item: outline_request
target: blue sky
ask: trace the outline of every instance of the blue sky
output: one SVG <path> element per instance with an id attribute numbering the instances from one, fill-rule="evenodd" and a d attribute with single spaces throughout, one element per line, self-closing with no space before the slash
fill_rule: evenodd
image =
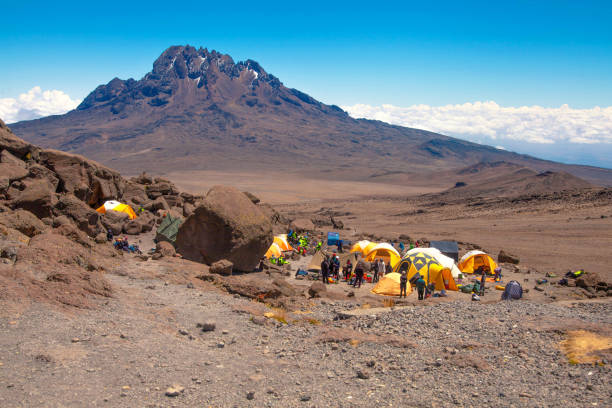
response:
<path id="1" fill-rule="evenodd" d="M 116 77 L 138 79 L 151 69 L 153 60 L 169 45 L 188 44 L 206 47 L 230 54 L 235 60 L 254 59 L 289 86 L 297 88 L 324 102 L 351 108 L 359 103 L 384 110 L 383 104 L 404 107 L 416 105 L 441 106 L 492 101 L 503 107 L 537 106 L 555 109 L 565 104 L 580 111 L 612 105 L 612 3 L 601 1 L 522 1 L 500 2 L 481 1 L 397 2 L 351 2 L 313 1 L 291 4 L 284 2 L 179 2 L 77 2 L 63 1 L 58 4 L 24 0 L 2 4 L 3 21 L 0 27 L 0 99 L 13 99 L 37 86 L 43 90 L 58 90 L 79 101 L 98 85 Z M 602 132 L 610 132 L 605 114 Z"/>

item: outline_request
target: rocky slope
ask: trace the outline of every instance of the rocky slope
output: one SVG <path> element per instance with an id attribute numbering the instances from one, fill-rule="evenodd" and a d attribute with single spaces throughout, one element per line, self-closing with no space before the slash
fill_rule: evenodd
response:
<path id="1" fill-rule="evenodd" d="M 271 170 L 284 169 L 322 173 L 333 171 L 336 177 L 362 177 L 387 171 L 421 174 L 437 170 L 458 168 L 484 161 L 511 161 L 538 171 L 566 171 L 597 184 L 612 185 L 612 171 L 584 166 L 569 166 L 537 159 L 420 130 L 389 125 L 382 122 L 353 119 L 336 106 L 324 104 L 298 90 L 285 87 L 278 78 L 268 73 L 256 62 L 251 60 L 235 63 L 229 55 L 188 46 L 169 47 L 154 63 L 152 71 L 139 80 L 116 78 L 94 90 L 77 109 L 66 114 L 11 125 L 15 132 L 25 139 L 43 146 L 83 154 L 122 171 L 134 174 L 143 170 L 159 173 L 170 170 Z"/>

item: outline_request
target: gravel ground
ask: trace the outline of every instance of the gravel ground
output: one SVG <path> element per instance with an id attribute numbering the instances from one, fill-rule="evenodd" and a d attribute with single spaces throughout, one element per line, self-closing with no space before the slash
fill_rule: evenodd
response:
<path id="1" fill-rule="evenodd" d="M 154 279 L 107 275 L 117 290 L 114 298 L 102 300 L 95 309 L 65 313 L 34 303 L 25 313 L 0 318 L 0 407 L 40 406 L 131 406 L 294 407 L 425 406 L 611 406 L 612 400 L 610 365 L 571 365 L 558 347 L 568 329 L 583 327 L 610 332 L 612 324 L 611 302 L 582 303 L 572 307 L 553 303 L 541 304 L 523 301 L 488 304 L 464 302 L 443 303 L 426 306 L 413 306 L 380 314 L 340 319 L 339 313 L 355 306 L 354 302 L 315 300 L 299 313 L 286 313 L 287 325 L 261 315 L 272 310 L 259 303 L 222 293 L 214 289 L 167 283 Z M 204 333 L 198 325 L 215 322 L 215 329 Z"/>

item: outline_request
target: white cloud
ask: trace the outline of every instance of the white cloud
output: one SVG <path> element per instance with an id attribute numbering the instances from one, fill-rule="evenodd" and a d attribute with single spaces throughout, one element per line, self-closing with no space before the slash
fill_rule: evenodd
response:
<path id="1" fill-rule="evenodd" d="M 502 145 L 504 141 L 544 144 L 552 144 L 558 142 L 585 144 L 612 143 L 612 107 L 603 108 L 597 107 L 589 109 L 573 109 L 566 105 L 556 108 L 546 108 L 538 106 L 503 107 L 492 101 L 440 106 L 416 105 L 406 107 L 399 107 L 391 105 L 374 106 L 363 104 L 341 107 L 354 117 L 380 120 L 393 124 L 432 131 L 481 143 L 487 141 Z"/>
<path id="2" fill-rule="evenodd" d="M 13 98 L 0 98 L 0 118 L 7 123 L 11 123 L 23 120 L 28 120 L 51 115 L 62 114 L 77 107 L 80 101 L 71 99 L 69 95 L 59 90 L 48 90 L 44 91 L 38 86 L 36 86 L 26 93 L 20 94 L 17 99 Z"/>

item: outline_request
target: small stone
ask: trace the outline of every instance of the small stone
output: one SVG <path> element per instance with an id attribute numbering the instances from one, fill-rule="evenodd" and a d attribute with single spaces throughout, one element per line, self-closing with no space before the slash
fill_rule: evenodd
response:
<path id="1" fill-rule="evenodd" d="M 522 392 L 518 395 L 521 397 L 528 398 L 532 398 L 532 395 L 528 393 L 524 392 Z"/>
<path id="2" fill-rule="evenodd" d="M 370 375 L 368 373 L 363 370 L 358 370 L 357 373 L 357 377 L 360 379 L 369 379 L 370 377 Z"/>
<path id="3" fill-rule="evenodd" d="M 253 400 L 255 396 L 255 392 L 254 391 L 251 391 L 247 392 L 246 396 L 247 400 Z"/>
<path id="4" fill-rule="evenodd" d="M 76 338 L 72 338 L 71 341 L 73 343 L 77 343 L 81 340 L 79 338 L 75 337 Z"/>
<path id="5" fill-rule="evenodd" d="M 222 329 L 222 334 L 225 335 L 229 334 L 229 331 L 225 329 L 223 331 Z"/>
<path id="6" fill-rule="evenodd" d="M 367 366 L 371 368 L 375 366 L 376 363 L 375 360 L 369 360 L 366 364 Z"/>
<path id="7" fill-rule="evenodd" d="M 175 397 L 179 395 L 184 391 L 184 387 L 180 386 L 182 385 L 175 384 L 170 387 L 168 387 L 165 393 L 166 396 L 171 397 Z"/>
<path id="8" fill-rule="evenodd" d="M 208 322 L 200 323 L 197 324 L 196 327 L 201 328 L 202 332 L 207 332 L 214 331 L 216 327 L 216 326 L 215 322 L 209 321 Z"/>
<path id="9" fill-rule="evenodd" d="M 194 286 L 192 282 L 190 282 L 187 284 L 187 288 L 192 289 L 194 288 Z"/>
<path id="10" fill-rule="evenodd" d="M 127 336 L 121 333 L 119 337 L 122 339 L 126 339 L 127 337 Z"/>
<path id="11" fill-rule="evenodd" d="M 225 347 L 225 343 L 223 342 L 218 342 L 217 344 L 217 348 L 223 348 Z"/>
<path id="12" fill-rule="evenodd" d="M 303 395 L 300 397 L 300 401 L 305 402 L 306 402 L 310 401 L 311 397 L 308 395 Z"/>
<path id="13" fill-rule="evenodd" d="M 178 330 L 179 334 L 183 335 L 187 335 L 189 334 L 188 331 L 187 331 L 184 329 L 180 329 Z"/>
<path id="14" fill-rule="evenodd" d="M 123 386 L 122 385 L 122 390 L 130 390 L 131 387 L 127 385 Z"/>

